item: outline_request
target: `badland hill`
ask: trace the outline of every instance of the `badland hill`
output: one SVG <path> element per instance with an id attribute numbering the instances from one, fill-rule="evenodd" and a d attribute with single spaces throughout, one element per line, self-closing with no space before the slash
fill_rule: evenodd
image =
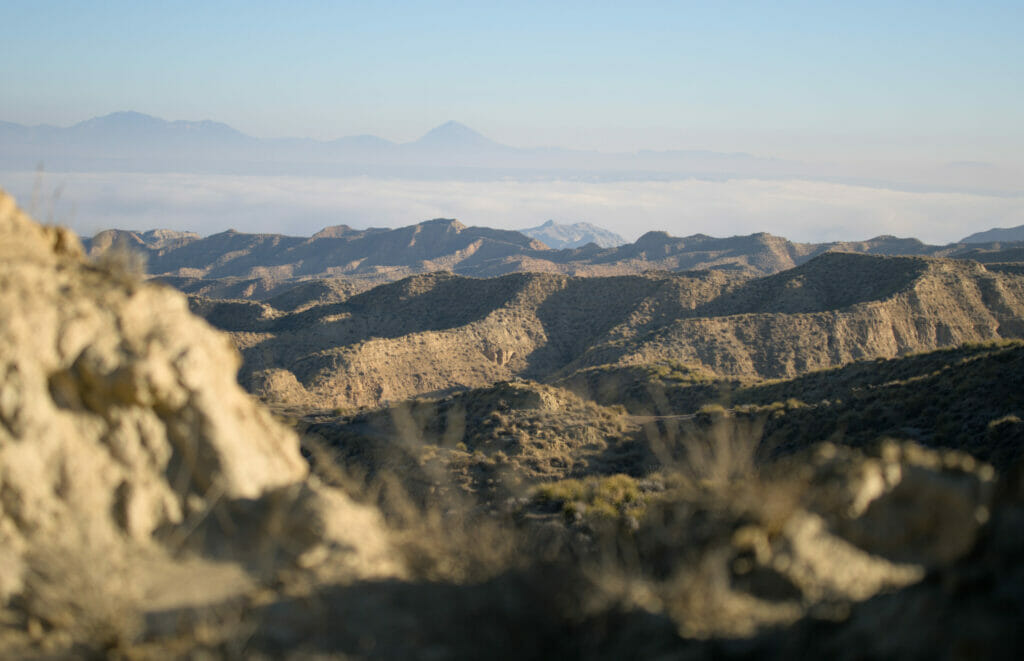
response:
<path id="1" fill-rule="evenodd" d="M 585 278 L 554 274 L 523 273 L 483 279 L 441 273 L 418 275 L 352 295 L 340 302 L 300 306 L 292 313 L 263 302 L 192 298 L 193 310 L 233 336 L 244 357 L 240 382 L 269 401 L 330 408 L 349 408 L 486 386 L 513 378 L 552 381 L 597 368 L 671 363 L 720 378 L 747 380 L 787 378 L 864 359 L 887 358 L 974 342 L 1024 337 L 1024 276 L 971 261 L 920 257 L 886 257 L 829 251 L 797 267 L 767 277 L 752 278 L 721 270 Z"/>
<path id="2" fill-rule="evenodd" d="M 185 291 L 218 297 L 268 298 L 310 278 L 344 280 L 346 289 L 362 288 L 414 275 L 444 270 L 468 277 L 493 277 L 517 272 L 554 273 L 577 276 L 637 275 L 649 271 L 722 270 L 760 277 L 790 269 L 829 251 L 884 255 L 908 255 L 961 258 L 988 263 L 1020 261 L 1022 245 L 1013 243 L 926 245 L 915 239 L 881 236 L 865 241 L 812 244 L 795 242 L 765 233 L 719 238 L 700 234 L 681 238 L 662 232 L 648 232 L 633 243 L 604 248 L 594 244 L 556 250 L 521 232 L 466 226 L 453 219 L 437 219 L 397 229 L 354 229 L 344 225 L 328 227 L 311 237 L 243 233 L 230 231 L 206 237 L 163 230 L 144 233 L 116 230 L 106 231 L 85 242 L 89 254 L 98 255 L 116 244 L 134 250 L 147 257 L 148 272 Z"/>

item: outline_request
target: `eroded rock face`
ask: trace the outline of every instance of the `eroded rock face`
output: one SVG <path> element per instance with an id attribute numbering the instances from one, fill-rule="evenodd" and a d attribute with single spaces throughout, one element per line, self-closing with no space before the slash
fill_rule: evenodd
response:
<path id="1" fill-rule="evenodd" d="M 115 257 L 96 264 L 86 261 L 76 236 L 65 230 L 40 227 L 15 207 L 13 199 L 0 191 L 0 543 L 6 563 L 0 585 L 0 601 L 20 590 L 19 560 L 40 545 L 99 548 L 121 548 L 127 543 L 155 546 L 154 539 L 175 539 L 176 528 L 191 528 L 217 505 L 243 500 L 259 503 L 269 493 L 282 494 L 299 488 L 309 472 L 295 435 L 255 404 L 233 379 L 241 360 L 229 339 L 189 313 L 185 297 L 167 287 L 143 284 L 129 272 L 131 257 Z M 307 488 L 301 498 L 316 500 Z M 241 538 L 235 544 L 250 544 L 254 540 Z M 363 538 L 379 538 L 372 530 Z"/>

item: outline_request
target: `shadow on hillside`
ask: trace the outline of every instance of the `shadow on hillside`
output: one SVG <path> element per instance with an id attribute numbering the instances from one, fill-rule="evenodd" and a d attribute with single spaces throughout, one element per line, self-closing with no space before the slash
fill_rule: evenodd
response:
<path id="1" fill-rule="evenodd" d="M 568 280 L 565 287 L 549 294 L 536 308 L 536 315 L 543 327 L 547 341 L 532 352 L 527 359 L 528 364 L 524 374 L 529 378 L 542 378 L 563 367 L 578 357 L 598 339 L 624 320 L 637 305 L 652 294 L 657 288 L 657 282 L 641 277 L 622 277 L 614 279 L 615 291 L 608 291 L 611 280 L 575 279 Z"/>
<path id="2" fill-rule="evenodd" d="M 536 315 L 544 328 L 548 341 L 530 354 L 524 376 L 540 380 L 576 361 L 601 341 L 602 361 L 611 362 L 640 338 L 680 317 L 693 315 L 692 308 L 719 295 L 731 280 L 704 272 L 687 274 L 653 274 L 638 276 L 619 276 L 612 278 L 575 278 L 568 280 L 564 288 L 553 292 L 536 308 Z M 625 334 L 620 339 L 609 334 L 619 326 Z"/>
<path id="3" fill-rule="evenodd" d="M 733 291 L 698 307 L 691 315 L 712 317 L 755 313 L 790 314 L 809 313 L 843 309 L 860 303 L 883 300 L 907 288 L 928 270 L 929 262 L 923 258 L 903 257 L 885 257 L 850 253 L 830 252 L 819 256 L 797 267 L 770 276 L 750 280 Z"/>
<path id="4" fill-rule="evenodd" d="M 307 356 L 348 346 L 372 339 L 392 339 L 420 333 L 458 328 L 484 319 L 497 309 L 507 306 L 528 282 L 530 276 L 518 274 L 495 279 L 479 280 L 438 273 L 424 276 L 416 276 L 359 294 L 342 303 L 315 306 L 302 312 L 287 315 L 263 324 L 261 330 L 278 334 L 244 349 L 243 355 L 271 356 L 270 364 L 287 367 L 294 358 L 287 361 L 286 356 Z"/>
<path id="5" fill-rule="evenodd" d="M 976 371 L 1006 370 L 1008 365 L 1018 362 L 1024 357 L 1024 343 L 1009 341 L 998 343 L 966 344 L 958 347 L 888 359 L 884 358 L 855 362 L 841 367 L 813 372 L 787 380 L 749 386 L 737 392 L 738 402 L 768 402 L 809 395 L 824 399 L 848 399 L 857 391 L 885 386 L 893 386 L 927 377 L 939 377 L 943 371 L 955 367 Z"/>
<path id="6" fill-rule="evenodd" d="M 512 314 L 536 315 L 544 330 L 545 341 L 526 357 L 527 366 L 520 375 L 540 379 L 574 361 L 620 324 L 632 336 L 660 326 L 680 316 L 699 303 L 719 294 L 732 280 L 706 274 L 683 276 L 621 276 L 613 278 L 571 278 L 541 274 L 515 274 L 489 279 L 473 279 L 441 273 L 411 277 L 354 296 L 343 303 L 316 306 L 305 311 L 259 322 L 258 330 L 278 334 L 246 348 L 243 352 L 247 358 L 258 356 L 263 360 L 247 360 L 247 366 L 269 364 L 288 367 L 296 355 L 307 356 L 339 349 L 373 339 L 394 339 L 422 333 L 462 328 L 487 319 L 497 311 L 507 310 Z M 248 321 L 259 310 L 238 309 Z M 223 319 L 218 324 L 236 330 L 244 329 Z"/>
<path id="7" fill-rule="evenodd" d="M 243 234 L 230 230 L 194 241 L 173 250 L 155 252 L 149 255 L 150 272 L 158 274 L 172 273 L 181 268 L 206 269 L 205 277 L 214 278 L 236 276 L 256 267 L 290 266 L 289 249 L 304 243 L 305 238 L 268 234 Z"/>
<path id="8" fill-rule="evenodd" d="M 809 374 L 784 382 L 753 386 L 734 392 L 735 404 L 776 405 L 785 402 L 794 402 L 769 422 L 766 433 L 777 438 L 786 452 L 798 450 L 827 437 L 852 446 L 864 446 L 884 437 L 910 439 L 927 446 L 950 448 L 966 452 L 1001 469 L 1013 463 L 1024 451 L 1024 343 L 976 345 L 894 359 L 856 363 L 842 368 Z"/>
<path id="9" fill-rule="evenodd" d="M 337 344 L 354 342 L 372 338 L 393 338 L 413 333 L 448 329 L 466 325 L 482 319 L 495 310 L 506 305 L 527 284 L 529 276 L 518 274 L 495 279 L 473 279 L 441 273 L 434 273 L 380 286 L 352 297 L 343 303 L 325 305 L 282 317 L 270 328 L 274 331 L 300 331 L 313 327 L 319 328 Z M 346 313 L 352 317 L 334 321 L 327 319 Z"/>

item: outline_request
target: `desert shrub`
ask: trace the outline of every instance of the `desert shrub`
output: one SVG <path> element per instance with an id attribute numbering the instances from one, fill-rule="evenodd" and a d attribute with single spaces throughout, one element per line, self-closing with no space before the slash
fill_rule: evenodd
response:
<path id="1" fill-rule="evenodd" d="M 727 412 L 726 408 L 721 404 L 717 403 L 708 403 L 700 407 L 697 414 L 708 416 L 724 416 Z"/>
<path id="2" fill-rule="evenodd" d="M 544 484 L 535 488 L 532 499 L 535 503 L 561 508 L 564 515 L 570 520 L 582 516 L 598 520 L 616 519 L 622 516 L 637 516 L 642 512 L 646 500 L 636 481 L 628 475 L 619 474 L 605 477 L 589 477 L 582 480 L 570 479 Z"/>
<path id="3" fill-rule="evenodd" d="M 120 281 L 133 282 L 141 281 L 146 276 L 147 262 L 146 256 L 142 253 L 131 249 L 124 241 L 118 241 L 96 258 L 94 262 L 95 266 Z"/>

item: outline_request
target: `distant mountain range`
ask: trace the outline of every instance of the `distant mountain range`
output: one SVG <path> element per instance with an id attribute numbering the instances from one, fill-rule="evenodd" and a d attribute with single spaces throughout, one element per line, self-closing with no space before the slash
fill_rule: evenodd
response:
<path id="1" fill-rule="evenodd" d="M 653 270 L 675 272 L 699 270 L 723 271 L 748 276 L 763 276 L 790 269 L 826 252 L 850 252 L 880 255 L 907 255 L 969 259 L 990 264 L 1024 262 L 1024 243 L 926 245 L 916 239 L 885 236 L 858 242 L 798 243 L 765 233 L 719 238 L 701 234 L 679 238 L 663 232 L 647 232 L 634 243 L 602 248 L 592 241 L 579 248 L 555 249 L 521 232 L 466 226 L 454 219 L 436 219 L 401 228 L 356 229 L 343 225 L 328 227 L 311 237 L 242 233 L 231 230 L 205 237 L 185 232 L 108 230 L 84 241 L 90 253 L 97 256 L 114 246 L 125 246 L 146 255 L 150 272 L 187 291 L 202 293 L 216 292 L 217 297 L 261 298 L 275 294 L 283 284 L 311 278 L 342 278 L 350 282 L 378 283 L 400 279 L 413 274 L 446 271 L 473 277 L 489 277 L 518 272 L 543 272 L 582 276 L 636 275 Z M 540 226 L 555 231 L 557 224 Z M 1010 263 L 997 268 L 1018 268 Z"/>
<path id="2" fill-rule="evenodd" d="M 645 150 L 615 153 L 557 148 L 519 148 L 501 144 L 456 121 L 445 122 L 412 142 L 398 143 L 373 135 L 348 136 L 326 141 L 303 138 L 256 138 L 216 121 L 169 121 L 136 112 L 116 112 L 65 127 L 0 122 L 0 170 L 33 171 L 40 163 L 48 172 L 179 172 L 204 174 L 392 177 L 425 179 L 494 180 L 500 179 L 649 180 L 689 178 L 724 180 L 735 178 L 799 178 L 867 185 L 935 189 L 1020 191 L 1018 172 L 995 166 L 965 169 L 954 164 L 931 165 L 919 171 L 906 167 L 884 175 L 876 168 L 864 171 L 848 166 L 700 150 Z"/>
<path id="3" fill-rule="evenodd" d="M 223 123 L 208 121 L 168 121 L 135 112 L 116 112 L 65 127 L 47 125 L 29 126 L 0 121 L 0 169 L 32 170 L 41 162 L 48 171 L 190 172 L 240 174 L 372 175 L 430 177 L 487 177 L 515 175 L 542 176 L 589 173 L 591 177 L 614 172 L 616 177 L 645 177 L 675 175 L 726 177 L 738 174 L 771 175 L 800 173 L 808 168 L 771 159 L 759 159 L 749 155 L 694 151 L 636 152 L 624 155 L 554 148 L 521 149 L 499 144 L 457 121 L 448 121 L 409 143 L 397 143 L 372 135 L 350 136 L 328 141 L 299 138 L 263 139 L 249 136 Z"/>
<path id="4" fill-rule="evenodd" d="M 585 222 L 579 222 L 571 224 L 559 224 L 552 220 L 549 220 L 541 226 L 519 230 L 524 234 L 541 241 L 550 247 L 555 249 L 578 248 L 593 243 L 602 248 L 611 248 L 628 243 L 623 237 L 610 231 Z"/>

